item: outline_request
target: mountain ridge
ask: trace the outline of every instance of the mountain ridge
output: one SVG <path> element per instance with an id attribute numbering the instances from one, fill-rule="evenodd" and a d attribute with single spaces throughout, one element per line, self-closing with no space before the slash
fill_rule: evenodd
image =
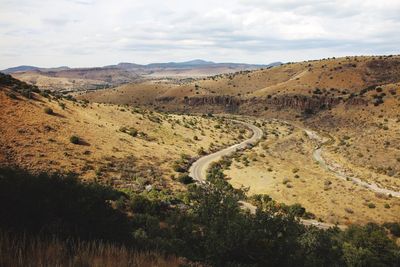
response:
<path id="1" fill-rule="evenodd" d="M 234 67 L 255 68 L 270 67 L 280 65 L 284 63 L 280 62 L 273 62 L 266 64 L 237 63 L 231 62 L 218 62 L 208 61 L 200 59 L 196 59 L 192 60 L 179 62 L 160 62 L 158 63 L 140 64 L 128 62 L 120 62 L 114 65 L 107 65 L 99 67 L 71 67 L 65 66 L 46 68 L 36 66 L 28 65 L 23 65 L 7 68 L 0 71 L 7 74 L 19 72 L 33 71 L 37 70 L 46 72 L 47 71 L 67 70 L 94 69 L 105 69 L 109 68 L 129 70 L 130 69 L 140 69 L 163 68 L 167 69 L 172 68 L 180 69 L 185 68 L 208 67 Z"/>

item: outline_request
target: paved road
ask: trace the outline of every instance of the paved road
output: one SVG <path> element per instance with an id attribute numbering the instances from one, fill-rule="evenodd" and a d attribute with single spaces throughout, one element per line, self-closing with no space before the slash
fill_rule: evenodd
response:
<path id="1" fill-rule="evenodd" d="M 218 161 L 224 156 L 229 155 L 241 149 L 245 148 L 249 145 L 254 144 L 261 139 L 263 135 L 263 131 L 259 128 L 254 125 L 241 121 L 235 120 L 231 121 L 244 125 L 253 131 L 253 135 L 251 138 L 244 141 L 238 144 L 236 144 L 212 154 L 207 155 L 199 159 L 192 164 L 189 170 L 189 176 L 196 180 L 200 182 L 205 182 L 206 178 L 206 174 L 209 167 L 211 163 Z"/>
<path id="2" fill-rule="evenodd" d="M 258 141 L 263 137 L 263 131 L 259 128 L 252 124 L 241 121 L 235 120 L 231 120 L 244 125 L 253 131 L 253 136 L 249 139 L 242 142 L 219 151 L 202 157 L 193 163 L 189 170 L 189 176 L 195 180 L 201 183 L 205 183 L 207 171 L 211 163 L 215 162 L 219 160 L 224 156 L 229 155 L 234 152 L 247 147 L 249 145 L 254 144 Z M 307 220 L 301 219 L 301 224 L 308 226 L 315 226 L 321 229 L 328 229 L 335 226 L 334 224 L 324 223 L 319 222 L 315 220 Z M 253 215 L 256 211 L 256 207 L 250 203 L 243 201 L 239 201 L 239 202 L 243 208 L 249 210 Z M 342 229 L 346 227 L 338 225 L 337 226 Z"/>

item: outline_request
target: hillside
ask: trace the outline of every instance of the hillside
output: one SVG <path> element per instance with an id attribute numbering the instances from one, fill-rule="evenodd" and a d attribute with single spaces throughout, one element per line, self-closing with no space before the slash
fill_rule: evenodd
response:
<path id="1" fill-rule="evenodd" d="M 294 63 L 288 63 L 283 65 L 252 71 L 243 71 L 232 74 L 219 75 L 187 82 L 183 80 L 179 82 L 150 82 L 128 85 L 111 90 L 102 90 L 84 95 L 85 98 L 98 102 L 153 104 L 157 107 L 164 106 L 170 110 L 182 110 L 183 106 L 194 108 L 198 105 L 205 105 L 209 108 L 220 109 L 227 106 L 236 112 L 249 114 L 249 106 L 256 107 L 256 115 L 263 114 L 266 108 L 278 109 L 283 107 L 302 111 L 306 108 L 317 109 L 324 104 L 328 107 L 345 102 L 350 99 L 350 102 L 359 102 L 370 101 L 364 98 L 364 94 L 379 85 L 394 84 L 400 81 L 400 56 L 381 56 L 377 57 L 351 57 Z M 145 92 L 141 89 L 145 87 Z"/>
<path id="2" fill-rule="evenodd" d="M 40 88 L 55 91 L 71 91 L 92 90 L 117 86 L 128 83 L 162 79 L 166 78 L 171 79 L 177 79 L 210 76 L 225 73 L 231 73 L 246 70 L 252 70 L 282 64 L 278 62 L 265 65 L 257 65 L 237 63 L 217 63 L 209 61 L 199 60 L 191 60 L 193 61 L 182 62 L 154 63 L 143 65 L 132 63 L 120 63 L 116 65 L 110 65 L 102 67 L 86 68 L 71 68 L 67 67 L 51 68 L 43 68 L 31 66 L 19 66 L 3 70 L 4 73 L 11 74 L 16 78 L 31 84 L 36 85 Z"/>
<path id="3" fill-rule="evenodd" d="M 112 90 L 102 90 L 78 96 L 78 98 L 97 102 L 142 105 L 152 109 L 191 113 L 218 112 L 250 116 L 263 120 L 268 137 L 253 151 L 246 152 L 226 172 L 232 184 L 237 187 L 248 186 L 251 194 L 265 193 L 271 195 L 275 200 L 286 203 L 300 203 L 320 218 L 332 223 L 365 223 L 370 221 L 381 222 L 388 220 L 398 220 L 399 199 L 375 192 L 353 184 L 352 178 L 396 192 L 400 191 L 399 179 L 400 175 L 400 123 L 400 56 L 383 56 L 381 57 L 352 57 L 293 63 L 266 69 L 212 77 L 193 81 L 169 82 L 149 82 L 121 86 Z M 315 163 L 315 146 L 322 145 L 306 137 L 304 129 L 312 130 L 330 141 L 324 147 L 320 156 L 327 166 Z M 339 174 L 348 177 L 344 180 Z M 280 119 L 272 123 L 271 119 Z M 298 170 L 298 174 L 291 171 Z M 317 197 L 320 201 L 314 202 Z"/>
<path id="4" fill-rule="evenodd" d="M 73 96 L 46 92 L 6 75 L 0 74 L 0 131 L 2 138 L 0 142 L 0 225 L 7 233 L 0 232 L 0 243 L 8 246 L 11 240 L 18 249 L 20 263 L 31 257 L 37 262 L 59 263 L 63 262 L 92 264 L 97 261 L 111 261 L 111 267 L 119 262 L 134 265 L 138 260 L 143 265 L 258 265 L 266 263 L 275 266 L 354 266 L 366 263 L 372 266 L 395 266 L 399 260 L 399 223 L 400 198 L 387 194 L 380 194 L 353 182 L 355 177 L 394 191 L 400 191 L 398 180 L 400 173 L 399 148 L 398 84 L 375 86 L 363 93 L 365 101 L 348 100 L 326 108 L 289 105 L 251 112 L 259 107 L 249 100 L 238 101 L 223 95 L 194 102 L 188 95 L 174 111 L 185 110 L 186 114 L 165 112 L 169 106 L 158 106 L 160 93 L 170 86 L 180 86 L 169 82 L 147 83 L 148 88 L 135 87 L 143 96 L 143 100 L 128 98 L 129 105 L 90 102 L 82 95 L 78 101 Z M 214 110 L 259 116 L 235 116 L 260 128 L 264 135 L 260 141 L 214 163 L 207 172 L 207 182 L 195 184 L 186 172 L 195 158 L 237 143 L 252 136 L 249 130 L 231 120 L 213 116 Z M 111 89 L 106 92 L 115 97 L 115 103 L 128 96 L 123 92 Z M 0 254 L 0 262 L 15 265 L 16 260 L 8 253 Z M 244 201 L 257 207 L 257 212 L 249 212 L 239 204 Z M 325 231 L 320 225 L 324 222 L 341 225 Z M 346 172 L 346 179 L 337 176 L 340 171 Z M 146 95 L 154 86 L 161 89 Z M 19 238 L 19 234 L 27 232 L 30 236 Z M 8 230 L 16 234 L 10 240 Z M 303 220 L 315 219 L 306 225 Z M 332 171 L 324 165 L 336 167 Z M 203 114 L 187 115 L 196 111 Z M 363 127 L 362 135 L 357 127 Z M 281 96 L 291 98 L 288 93 Z M 65 247 L 70 249 L 66 256 Z"/>
<path id="5" fill-rule="evenodd" d="M 94 180 L 120 187 L 135 188 L 139 189 L 146 185 L 152 184 L 164 187 L 179 187 L 178 176 L 174 166 L 179 162 L 184 167 L 187 161 L 205 151 L 211 151 L 233 143 L 244 136 L 238 132 L 242 127 L 220 119 L 203 117 L 158 113 L 135 107 L 95 104 L 44 94 L 30 92 L 29 99 L 21 94 L 22 86 L 30 87 L 23 83 L 19 84 L 8 76 L 1 75 L 0 98 L 1 107 L 0 118 L 0 131 L 2 138 L 0 142 L 0 165 L 5 166 L 15 166 L 36 172 L 47 171 L 53 172 L 58 171 L 77 173 L 86 180 Z M 79 138 L 76 142 L 72 141 L 73 136 Z M 5 84 L 5 79 L 12 80 Z"/>

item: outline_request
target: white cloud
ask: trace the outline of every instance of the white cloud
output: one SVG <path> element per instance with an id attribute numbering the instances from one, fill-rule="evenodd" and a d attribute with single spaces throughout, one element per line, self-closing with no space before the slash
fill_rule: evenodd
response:
<path id="1" fill-rule="evenodd" d="M 122 61 L 142 63 L 186 60 L 196 58 L 203 58 L 208 60 L 265 63 L 278 60 L 283 61 L 291 61 L 313 58 L 358 54 L 399 53 L 400 31 L 400 0 L 302 0 L 252 0 L 194 1 L 172 0 L 168 1 L 154 0 L 139 1 L 123 0 L 113 2 L 104 0 L 45 0 L 41 1 L 27 0 L 0 0 L 0 68 L 24 64 L 47 66 L 67 65 L 74 66 L 89 66 L 113 64 Z"/>

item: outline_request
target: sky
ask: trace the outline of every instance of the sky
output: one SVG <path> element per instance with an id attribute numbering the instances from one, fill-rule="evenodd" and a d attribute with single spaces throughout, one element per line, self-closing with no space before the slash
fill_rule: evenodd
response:
<path id="1" fill-rule="evenodd" d="M 187 0 L 11 0 L 0 0 L 0 69 L 20 65 L 33 65 L 43 67 L 67 66 L 74 67 L 102 66 L 122 62 L 131 62 L 143 64 L 158 62 L 183 61 L 195 59 L 211 60 L 217 62 L 268 63 L 278 61 L 284 62 L 354 55 L 400 54 L 400 0 L 203 0 L 199 1 Z"/>

